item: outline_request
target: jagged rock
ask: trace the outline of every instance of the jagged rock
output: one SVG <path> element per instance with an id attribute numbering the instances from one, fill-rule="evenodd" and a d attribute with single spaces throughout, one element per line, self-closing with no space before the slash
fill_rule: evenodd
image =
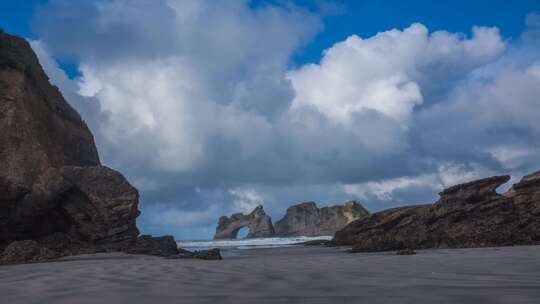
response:
<path id="1" fill-rule="evenodd" d="M 529 175 L 522 178 L 520 182 L 513 185 L 511 189 L 504 195 L 511 198 L 512 198 L 516 204 L 520 205 L 523 204 L 531 204 L 531 202 L 540 202 L 540 171 L 537 172 Z M 535 204 L 536 208 L 534 208 L 530 211 L 534 214 L 540 214 L 540 204 Z"/>
<path id="2" fill-rule="evenodd" d="M 126 247 L 122 251 L 126 253 L 133 254 L 138 254 L 153 255 L 167 257 L 177 255 L 179 252 L 177 245 L 173 237 L 171 236 L 154 237 L 146 235 L 142 235 L 144 236 L 140 236 L 133 242 L 128 243 Z"/>
<path id="3" fill-rule="evenodd" d="M 451 187 L 441 192 L 439 201 L 431 205 L 410 206 L 391 209 L 376 213 L 368 217 L 351 223 L 336 233 L 332 245 L 351 245 L 353 252 L 398 250 L 406 249 L 453 248 L 540 244 L 540 171 L 525 177 L 504 195 L 497 194 L 496 189 L 509 180 L 510 176 L 497 176 Z"/>
<path id="4" fill-rule="evenodd" d="M 19 241 L 11 243 L 4 251 L 0 256 L 0 265 L 23 263 L 41 262 L 56 259 L 62 256 L 62 254 L 43 246 L 36 241 L 32 240 L 27 240 L 23 241 Z"/>
<path id="5" fill-rule="evenodd" d="M 262 206 L 258 205 L 251 213 L 247 215 L 239 213 L 234 214 L 230 217 L 222 216 L 219 220 L 214 239 L 235 239 L 239 230 L 244 227 L 249 227 L 250 230 L 246 238 L 269 237 L 274 236 L 274 228 L 272 224 L 271 217 L 266 214 Z"/>
<path id="6" fill-rule="evenodd" d="M 210 260 L 222 260 L 222 257 L 220 253 L 220 249 L 218 248 L 213 248 L 215 249 L 206 250 L 196 251 L 193 253 L 193 257 L 197 259 Z"/>
<path id="7" fill-rule="evenodd" d="M 92 134 L 80 116 L 64 99 L 57 87 L 50 85 L 49 81 L 30 46 L 24 39 L 9 35 L 0 33 L 0 130 L 0 141 L 2 148 L 2 173 L 9 176 L 13 187 L 28 185 L 48 167 L 75 166 L 95 166 L 100 164 L 99 158 Z M 30 169 L 32 165 L 34 170 L 25 170 L 23 174 L 16 171 L 21 167 Z"/>
<path id="8" fill-rule="evenodd" d="M 446 204 L 446 207 L 453 208 L 460 208 L 467 205 L 472 206 L 476 203 L 484 201 L 487 199 L 496 198 L 499 196 L 496 191 L 497 188 L 510 180 L 510 176 L 505 175 L 503 176 L 496 176 L 478 180 L 450 187 L 439 193 L 441 199 L 436 203 L 440 205 Z"/>
<path id="9" fill-rule="evenodd" d="M 138 205 L 139 193 L 120 173 L 101 165 L 92 134 L 78 113 L 66 102 L 58 89 L 51 85 L 29 44 L 23 39 L 0 32 L 0 252 L 7 247 L 4 258 L 15 262 L 11 256 L 20 251 L 20 262 L 41 260 L 50 257 L 75 254 L 118 250 L 127 250 L 162 255 L 172 252 L 174 240 L 139 238 L 135 220 L 139 214 Z"/>
<path id="10" fill-rule="evenodd" d="M 116 242 L 135 238 L 139 234 L 134 220 L 139 214 L 138 207 L 138 191 L 130 185 L 121 174 L 104 166 L 88 167 L 76 167 L 66 166 L 59 169 L 49 168 L 32 186 L 33 190 L 20 199 L 11 201 L 1 201 L 0 214 L 0 243 L 8 244 L 13 241 L 27 239 L 36 239 L 57 233 L 69 233 L 73 241 L 104 243 Z"/>
<path id="11" fill-rule="evenodd" d="M 329 207 L 318 208 L 314 202 L 309 202 L 303 203 L 289 207 L 285 216 L 280 220 L 275 223 L 276 236 L 315 236 L 334 235 L 335 232 L 344 227 L 349 223 L 357 219 L 368 216 L 369 212 L 359 203 L 354 201 L 350 201 L 343 204 Z"/>
<path id="12" fill-rule="evenodd" d="M 77 231 L 84 239 L 97 242 L 116 242 L 135 238 L 139 233 L 135 221 L 140 212 L 138 208 L 138 191 L 119 173 L 103 166 L 95 167 L 63 167 L 60 172 L 66 180 L 73 185 L 68 191 L 61 193 L 61 199 L 59 205 L 70 219 L 73 220 Z"/>
<path id="13" fill-rule="evenodd" d="M 168 258 L 173 259 L 193 259 L 214 260 L 221 260 L 223 259 L 221 255 L 220 250 L 219 248 L 212 248 L 214 249 L 207 250 L 193 251 L 193 252 L 181 249 L 179 253 L 178 254 L 173 256 L 169 256 Z"/>
<path id="14" fill-rule="evenodd" d="M 50 84 L 29 44 L 24 39 L 0 33 L 0 130 L 0 215 L 0 248 L 14 241 L 39 238 L 57 232 L 66 232 L 75 226 L 81 238 L 99 241 L 110 241 L 138 235 L 134 220 L 137 215 L 137 191 L 117 172 L 101 166 L 92 134 L 77 112 L 64 100 L 58 89 Z"/>

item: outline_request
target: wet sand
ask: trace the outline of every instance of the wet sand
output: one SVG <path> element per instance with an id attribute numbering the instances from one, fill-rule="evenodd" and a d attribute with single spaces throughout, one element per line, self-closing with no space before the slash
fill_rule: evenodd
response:
<path id="1" fill-rule="evenodd" d="M 333 303 L 540 303 L 540 246 L 521 247 L 419 251 L 417 255 L 400 256 L 390 253 L 348 254 L 337 248 L 301 247 L 245 250 L 222 261 L 182 260 L 170 260 L 154 257 L 118 254 L 101 254 L 72 257 L 54 263 L 32 264 L 0 267 L 0 303 L 134 303 Z"/>

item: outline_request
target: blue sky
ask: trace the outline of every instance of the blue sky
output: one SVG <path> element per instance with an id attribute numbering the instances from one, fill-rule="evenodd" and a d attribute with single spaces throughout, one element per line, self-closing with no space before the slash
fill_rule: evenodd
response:
<path id="1" fill-rule="evenodd" d="M 356 34 L 362 37 L 370 37 L 383 29 L 396 28 L 403 28 L 414 22 L 420 22 L 425 25 L 431 30 L 446 30 L 452 32 L 469 33 L 473 25 L 497 26 L 505 37 L 516 37 L 520 35 L 524 27 L 523 20 L 528 13 L 540 10 L 540 2 L 535 0 L 512 1 L 500 0 L 467 0 L 445 1 L 415 0 L 411 1 L 388 0 L 384 1 L 342 1 L 344 7 L 340 14 L 333 16 L 328 16 L 325 22 L 325 30 L 305 50 L 303 56 L 298 56 L 299 62 L 314 61 L 320 56 L 321 50 L 328 48 L 337 40 L 342 40 L 352 34 Z M 297 1 L 302 5 L 307 5 L 315 9 L 317 1 Z"/>
<path id="2" fill-rule="evenodd" d="M 0 26 L 9 32 L 29 39 L 51 80 L 91 126 L 103 163 L 124 173 L 141 192 L 139 227 L 143 233 L 172 233 L 179 239 L 210 239 L 220 215 L 249 211 L 259 204 L 277 221 L 291 204 L 312 200 L 323 206 L 357 198 L 371 211 L 410 204 L 436 201 L 438 191 L 454 184 L 497 174 L 511 174 L 515 182 L 523 175 L 540 169 L 540 112 L 530 110 L 540 108 L 540 1 L 314 1 L 176 0 L 0 1 Z"/>
<path id="3" fill-rule="evenodd" d="M 324 31 L 318 34 L 312 42 L 296 53 L 293 63 L 300 64 L 317 61 L 322 51 L 352 34 L 369 37 L 384 29 L 405 27 L 414 22 L 421 22 L 432 30 L 445 30 L 453 32 L 469 33 L 472 25 L 493 25 L 498 27 L 503 35 L 509 38 L 518 37 L 524 29 L 524 19 L 527 14 L 534 11 L 540 11 L 540 1 L 530 0 L 509 1 L 505 0 L 471 0 L 439 1 L 421 0 L 403 1 L 397 0 L 375 1 L 360 0 L 356 1 L 329 1 L 331 10 L 325 17 L 324 26 Z M 32 19 L 34 12 L 50 0 L 2 0 L 0 4 L 0 26 L 10 33 L 31 38 L 38 38 L 32 27 Z M 323 1 L 307 0 L 298 0 L 293 2 L 312 10 L 319 10 Z M 258 0 L 252 1 L 253 5 L 264 5 L 268 3 L 280 3 L 284 1 L 272 1 Z M 71 61 L 67 68 L 71 75 L 77 74 Z"/>

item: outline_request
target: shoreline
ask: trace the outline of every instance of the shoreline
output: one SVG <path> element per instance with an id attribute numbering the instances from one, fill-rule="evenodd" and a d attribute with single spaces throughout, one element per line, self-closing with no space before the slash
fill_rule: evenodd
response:
<path id="1" fill-rule="evenodd" d="M 273 237 L 255 238 L 233 239 L 223 239 L 201 240 L 175 240 L 178 247 L 189 250 L 206 250 L 215 248 L 219 248 L 222 250 L 239 249 L 239 250 L 263 248 L 276 248 L 295 245 L 303 244 L 307 241 L 327 240 L 331 240 L 333 236 L 320 236 L 316 237 L 296 236 L 290 237 Z"/>
<path id="2" fill-rule="evenodd" d="M 164 300 L 185 303 L 304 303 L 355 303 L 362 300 L 372 303 L 467 303 L 538 303 L 540 299 L 540 246 L 498 247 L 492 248 L 419 250 L 417 255 L 399 256 L 392 252 L 359 253 L 349 254 L 345 252 L 348 247 L 315 247 L 297 246 L 278 248 L 242 250 L 239 255 L 227 257 L 221 261 L 189 260 L 172 260 L 153 256 L 106 253 L 68 257 L 55 262 L 4 266 L 0 267 L 0 292 L 6 303 L 30 303 L 38 299 L 42 303 L 151 303 L 157 300 Z"/>

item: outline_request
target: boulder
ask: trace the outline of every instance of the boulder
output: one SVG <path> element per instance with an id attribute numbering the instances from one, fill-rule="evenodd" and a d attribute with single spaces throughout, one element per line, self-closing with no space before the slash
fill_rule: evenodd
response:
<path id="1" fill-rule="evenodd" d="M 192 259 L 215 260 L 221 260 L 223 259 L 221 255 L 220 250 L 219 248 L 214 248 L 209 250 L 191 251 L 181 249 L 177 255 L 167 257 L 170 259 Z"/>
<path id="2" fill-rule="evenodd" d="M 0 265 L 24 263 L 41 262 L 59 258 L 63 254 L 49 249 L 43 246 L 36 241 L 32 240 L 26 240 L 24 241 L 19 241 L 11 243 L 4 251 L 0 256 Z"/>
<path id="3" fill-rule="evenodd" d="M 351 201 L 340 205 L 318 208 L 314 202 L 308 202 L 295 205 L 288 208 L 285 216 L 274 224 L 276 236 L 284 237 L 289 236 L 332 236 L 337 231 L 341 229 L 354 220 L 368 216 L 369 212 L 359 203 L 355 201 Z"/>
<path id="4" fill-rule="evenodd" d="M 72 220 L 77 232 L 83 239 L 99 243 L 105 242 L 109 243 L 134 239 L 139 233 L 136 224 L 136 219 L 140 213 L 138 209 L 138 191 L 118 172 L 103 166 L 94 167 L 65 167 L 61 168 L 61 175 L 73 186 L 67 191 L 60 194 L 61 198 L 57 203 L 68 218 Z"/>
<path id="5" fill-rule="evenodd" d="M 138 254 L 153 255 L 167 257 L 177 255 L 179 252 L 177 245 L 173 237 L 171 236 L 154 237 L 146 235 L 138 237 L 134 242 L 129 242 L 126 247 L 122 249 L 123 252 L 131 254 Z"/>
<path id="6" fill-rule="evenodd" d="M 258 205 L 251 213 L 246 215 L 239 213 L 234 214 L 229 217 L 223 216 L 219 219 L 214 239 L 236 239 L 239 230 L 244 227 L 249 227 L 250 231 L 246 238 L 270 237 L 274 235 L 274 226 L 273 228 L 271 217 L 266 214 L 262 206 Z"/>
<path id="7" fill-rule="evenodd" d="M 475 181 L 451 187 L 441 192 L 439 201 L 434 204 L 410 206 L 389 209 L 351 223 L 335 234 L 332 244 L 352 246 L 352 252 L 380 251 L 409 249 L 450 248 L 526 245 L 540 244 L 540 171 L 525 177 L 503 195 L 497 193 L 496 189 L 509 180 L 509 176 L 498 176 Z"/>
<path id="8" fill-rule="evenodd" d="M 135 221 L 140 212 L 138 210 L 138 191 L 130 185 L 121 174 L 104 166 L 84 167 L 65 166 L 59 169 L 49 168 L 32 186 L 32 190 L 20 199 L 9 201 L 0 201 L 0 244 L 8 244 L 14 241 L 29 239 L 39 239 L 57 233 L 69 234 L 72 242 L 83 242 L 110 243 L 133 239 L 139 234 Z"/>

